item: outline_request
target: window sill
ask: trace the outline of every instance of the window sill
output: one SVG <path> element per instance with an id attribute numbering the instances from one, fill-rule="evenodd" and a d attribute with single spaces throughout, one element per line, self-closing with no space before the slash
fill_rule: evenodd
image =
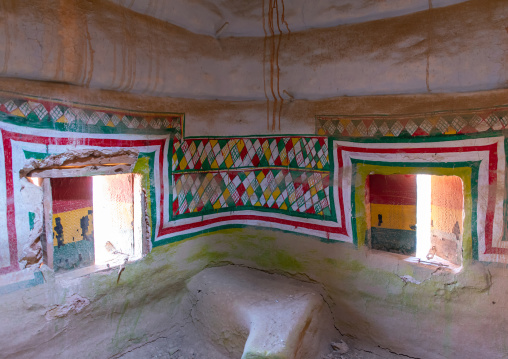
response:
<path id="1" fill-rule="evenodd" d="M 61 280 L 66 281 L 89 275 L 93 273 L 103 272 L 108 270 L 115 269 L 125 262 L 122 260 L 116 260 L 118 261 L 113 261 L 107 264 L 97 265 L 93 265 L 63 272 L 55 273 L 55 280 Z"/>
<path id="2" fill-rule="evenodd" d="M 455 273 L 461 272 L 462 266 L 458 265 L 448 261 L 447 260 L 437 256 L 429 260 L 425 259 L 426 260 L 416 257 L 407 257 L 403 256 L 405 261 L 411 263 L 428 267 L 434 267 L 446 270 Z"/>

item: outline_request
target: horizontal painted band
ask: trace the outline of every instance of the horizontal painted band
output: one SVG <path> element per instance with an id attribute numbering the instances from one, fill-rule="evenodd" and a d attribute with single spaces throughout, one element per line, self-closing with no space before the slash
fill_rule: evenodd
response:
<path id="1" fill-rule="evenodd" d="M 416 175 L 403 174 L 383 175 L 379 174 L 369 175 L 368 184 L 369 182 L 370 199 L 370 203 L 400 205 L 416 205 L 417 192 L 416 189 Z"/>
<path id="2" fill-rule="evenodd" d="M 416 205 L 398 205 L 376 204 L 371 203 L 371 226 L 379 228 L 388 228 L 392 229 L 409 230 L 416 224 Z"/>

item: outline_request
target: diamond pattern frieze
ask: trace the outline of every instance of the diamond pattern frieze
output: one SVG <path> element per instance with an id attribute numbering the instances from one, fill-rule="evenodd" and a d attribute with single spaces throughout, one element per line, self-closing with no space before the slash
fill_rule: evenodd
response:
<path id="1" fill-rule="evenodd" d="M 256 208 L 261 207 L 284 212 L 293 212 L 311 214 L 327 217 L 331 215 L 329 177 L 329 173 L 323 172 L 304 172 L 281 169 L 264 169 L 249 171 L 229 171 L 186 173 L 173 175 L 173 216 L 177 217 L 183 215 L 197 213 L 204 214 L 222 209 Z"/>

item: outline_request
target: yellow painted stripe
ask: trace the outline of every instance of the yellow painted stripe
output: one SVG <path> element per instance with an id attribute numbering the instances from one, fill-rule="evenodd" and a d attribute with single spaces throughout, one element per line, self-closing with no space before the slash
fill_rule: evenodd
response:
<path id="1" fill-rule="evenodd" d="M 394 229 L 407 230 L 411 230 L 410 227 L 415 225 L 416 221 L 416 205 L 400 205 L 378 204 L 371 204 L 371 226 L 373 227 Z M 381 225 L 378 225 L 378 214 L 382 214 L 382 221 Z"/>
<path id="2" fill-rule="evenodd" d="M 91 235 L 93 230 L 93 216 L 88 214 L 88 210 L 92 210 L 92 207 L 87 207 L 76 210 L 53 214 L 53 245 L 56 246 L 58 245 L 57 238 L 57 234 L 55 230 L 56 222 L 56 218 L 59 217 L 63 228 L 63 234 L 64 244 L 69 243 L 75 242 L 79 241 L 83 239 L 82 234 L 81 225 L 80 221 L 82 217 L 87 216 L 89 217 L 89 223 L 87 235 Z"/>

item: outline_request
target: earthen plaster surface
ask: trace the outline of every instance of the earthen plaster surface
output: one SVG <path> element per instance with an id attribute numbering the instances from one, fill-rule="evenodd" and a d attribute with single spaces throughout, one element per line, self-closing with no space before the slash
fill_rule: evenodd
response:
<path id="1" fill-rule="evenodd" d="M 503 358 L 505 345 L 503 309 L 506 271 L 503 265 L 469 264 L 458 275 L 436 267 L 418 266 L 404 261 L 400 256 L 367 250 L 357 250 L 348 244 L 328 244 L 296 235 L 255 230 L 232 230 L 157 248 L 143 260 L 127 265 L 117 285 L 117 270 L 101 272 L 71 279 L 44 272 L 46 284 L 2 296 L 4 325 L 0 328 L 4 358 L 26 358 L 34 356 L 67 357 L 86 352 L 90 358 L 110 357 L 161 337 L 168 332 L 185 324 L 189 308 L 184 300 L 186 280 L 207 266 L 233 264 L 261 269 L 271 273 L 280 273 L 322 287 L 325 300 L 332 310 L 334 323 L 338 330 L 356 343 L 362 342 L 388 349 L 393 352 L 417 358 Z M 70 308 L 72 295 L 87 298 L 76 302 L 80 310 Z M 70 310 L 58 317 L 50 315 L 60 305 Z"/>

